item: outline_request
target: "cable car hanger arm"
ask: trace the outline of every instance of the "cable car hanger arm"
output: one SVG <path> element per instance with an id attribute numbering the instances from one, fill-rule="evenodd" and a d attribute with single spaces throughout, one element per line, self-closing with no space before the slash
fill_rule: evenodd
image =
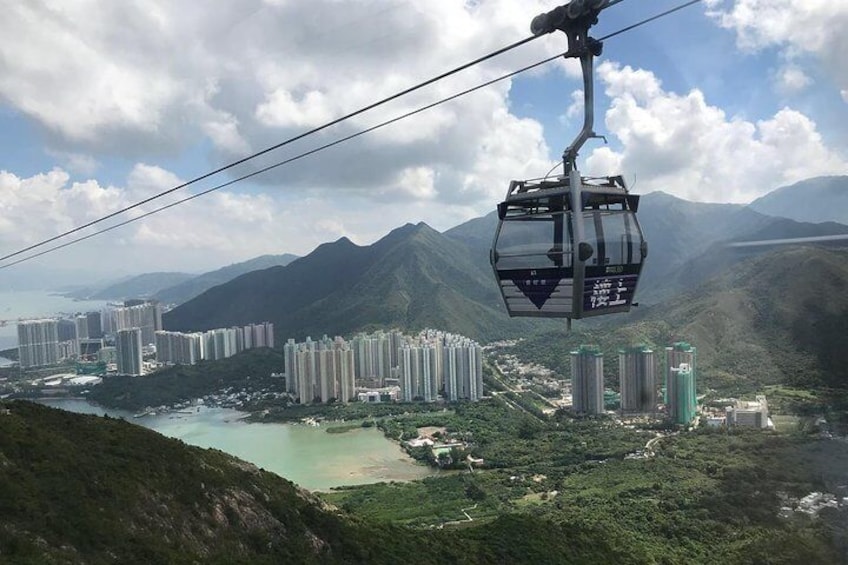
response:
<path id="1" fill-rule="evenodd" d="M 577 169 L 576 162 L 579 151 L 588 139 L 597 138 L 606 139 L 593 131 L 594 119 L 594 100 L 593 57 L 601 55 L 603 47 L 602 42 L 589 37 L 589 29 L 598 22 L 598 17 L 601 11 L 621 1 L 621 0 L 574 0 L 536 17 L 531 21 L 531 31 L 535 36 L 561 31 L 566 34 L 568 42 L 568 50 L 563 56 L 567 58 L 579 58 L 581 63 L 584 99 L 584 125 L 572 143 L 568 146 L 563 154 L 563 162 L 566 174 Z"/>

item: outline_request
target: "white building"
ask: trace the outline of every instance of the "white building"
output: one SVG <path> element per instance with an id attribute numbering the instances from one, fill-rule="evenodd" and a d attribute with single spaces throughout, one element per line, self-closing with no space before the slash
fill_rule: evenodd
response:
<path id="1" fill-rule="evenodd" d="M 55 365 L 60 359 L 58 328 L 58 320 L 54 319 L 21 321 L 17 326 L 18 340 L 19 361 L 21 368 Z"/>
<path id="2" fill-rule="evenodd" d="M 163 329 L 162 320 L 162 307 L 160 303 L 153 301 L 140 304 L 114 308 L 103 312 L 104 331 L 111 333 L 116 333 L 121 330 L 136 328 L 141 330 L 142 345 L 154 344 L 155 332 Z"/>
<path id="3" fill-rule="evenodd" d="M 117 374 L 137 376 L 142 375 L 142 330 L 139 328 L 126 329 L 118 330 L 116 334 L 116 346 L 117 368 Z"/>
<path id="4" fill-rule="evenodd" d="M 766 428 L 770 427 L 766 397 L 762 395 L 758 395 L 755 402 L 747 401 L 737 401 L 735 406 L 728 406 L 725 411 L 726 415 L 726 422 L 728 426 L 740 426 L 760 428 Z"/>

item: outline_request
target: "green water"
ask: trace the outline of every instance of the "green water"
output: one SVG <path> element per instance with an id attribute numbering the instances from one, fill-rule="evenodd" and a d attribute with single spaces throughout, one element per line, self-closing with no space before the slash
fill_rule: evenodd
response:
<path id="1" fill-rule="evenodd" d="M 402 481 L 423 478 L 436 472 L 428 467 L 417 464 L 403 452 L 397 444 L 388 440 L 375 428 L 362 428 L 339 434 L 326 433 L 326 427 L 313 427 L 304 425 L 244 423 L 238 420 L 243 414 L 233 410 L 220 408 L 206 408 L 186 414 L 175 413 L 135 418 L 130 413 L 114 410 L 107 410 L 83 400 L 64 400 L 43 400 L 43 404 L 74 412 L 121 417 L 192 445 L 206 448 L 212 447 L 229 453 L 288 479 L 305 488 L 312 490 L 326 490 L 334 486 L 353 485 L 395 480 Z"/>

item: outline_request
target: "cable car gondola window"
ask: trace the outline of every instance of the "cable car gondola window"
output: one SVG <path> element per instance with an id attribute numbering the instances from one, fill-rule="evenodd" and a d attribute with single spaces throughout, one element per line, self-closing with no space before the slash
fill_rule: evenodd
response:
<path id="1" fill-rule="evenodd" d="M 523 216 L 511 216 L 511 220 L 502 224 L 496 249 L 497 259 L 497 268 L 502 270 L 551 268 L 556 267 L 570 267 L 572 263 L 570 229 L 570 214 L 561 212 L 521 217 Z"/>
<path id="2" fill-rule="evenodd" d="M 633 238 L 628 227 L 628 213 L 619 211 L 610 212 L 603 211 L 595 213 L 595 217 L 599 219 L 602 226 L 605 258 L 605 265 L 623 265 L 632 263 L 634 258 L 632 243 Z M 638 262 L 638 254 L 636 256 Z"/>

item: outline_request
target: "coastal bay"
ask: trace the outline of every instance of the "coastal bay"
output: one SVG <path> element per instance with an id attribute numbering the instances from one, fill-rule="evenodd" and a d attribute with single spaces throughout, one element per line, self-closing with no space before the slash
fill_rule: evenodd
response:
<path id="1" fill-rule="evenodd" d="M 437 474 L 437 470 L 417 463 L 401 450 L 399 445 L 385 438 L 382 432 L 373 427 L 352 429 L 343 433 L 327 433 L 327 425 L 313 426 L 302 424 L 253 423 L 242 421 L 245 414 L 231 409 L 207 407 L 195 407 L 181 411 L 160 413 L 137 418 L 131 412 L 107 409 L 84 400 L 74 399 L 40 400 L 42 404 L 74 412 L 119 417 L 195 446 L 219 449 L 281 476 L 309 490 L 328 490 L 333 487 L 389 481 L 405 481 L 418 479 Z"/>

